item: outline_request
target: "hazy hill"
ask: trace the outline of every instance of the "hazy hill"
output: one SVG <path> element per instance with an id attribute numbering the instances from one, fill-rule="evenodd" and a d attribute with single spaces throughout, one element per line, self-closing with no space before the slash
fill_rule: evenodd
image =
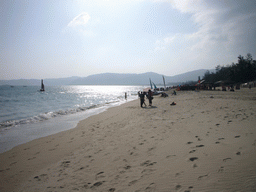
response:
<path id="1" fill-rule="evenodd" d="M 72 77 L 64 78 L 48 79 L 44 79 L 45 86 L 64 85 L 149 85 L 149 78 L 156 84 L 163 84 L 163 79 L 161 74 L 151 72 L 147 72 L 149 73 L 135 74 L 136 73 L 130 74 L 107 73 L 91 75 L 86 77 Z M 201 79 L 207 70 L 205 69 L 201 69 L 173 76 L 165 76 L 165 83 L 171 85 L 183 82 L 193 81 L 197 81 L 200 75 Z M 40 79 L 19 79 L 17 80 L 0 80 L 0 85 L 28 86 L 31 85 L 40 86 Z M 210 70 L 208 71 L 212 72 L 215 70 Z"/>
<path id="2" fill-rule="evenodd" d="M 90 85 L 110 85 L 108 84 L 115 85 L 145 85 L 149 84 L 149 78 L 156 84 L 163 84 L 163 79 L 161 74 L 154 73 L 152 72 L 147 72 L 149 73 L 135 74 L 127 74 L 107 73 L 101 74 L 91 75 L 87 77 L 77 79 L 72 82 L 73 85 L 85 85 L 83 84 Z M 200 69 L 202 70 L 197 70 L 178 75 L 172 76 L 165 76 L 165 80 L 166 84 L 172 84 L 190 81 L 197 81 L 199 76 L 202 78 L 205 73 L 208 70 L 204 69 Z M 212 71 L 214 70 L 210 70 L 208 71 Z"/>

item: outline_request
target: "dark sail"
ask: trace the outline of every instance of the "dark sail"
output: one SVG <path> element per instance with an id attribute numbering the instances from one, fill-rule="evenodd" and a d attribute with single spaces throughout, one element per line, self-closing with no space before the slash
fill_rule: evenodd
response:
<path id="1" fill-rule="evenodd" d="M 40 91 L 45 91 L 43 82 L 43 78 L 41 81 L 41 87 Z"/>

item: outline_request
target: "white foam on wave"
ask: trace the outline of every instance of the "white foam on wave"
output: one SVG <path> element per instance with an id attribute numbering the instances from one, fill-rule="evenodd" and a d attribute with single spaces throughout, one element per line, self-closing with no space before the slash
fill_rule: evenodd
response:
<path id="1" fill-rule="evenodd" d="M 50 112 L 33 117 L 28 119 L 10 122 L 10 126 L 7 126 L 8 122 L 6 122 L 5 126 L 0 133 L 0 154 L 11 149 L 16 146 L 30 141 L 36 139 L 47 136 L 74 128 L 75 128 L 78 122 L 91 116 L 103 112 L 109 108 L 112 107 L 118 106 L 127 102 L 127 101 L 131 101 L 136 99 L 136 97 L 126 100 L 122 100 L 118 102 L 107 103 L 103 105 L 94 105 L 87 107 L 81 107 L 81 109 L 77 108 L 78 112 L 71 113 L 72 110 L 54 112 Z"/>
<path id="2" fill-rule="evenodd" d="M 100 105 L 92 105 L 88 107 L 79 107 L 75 109 L 61 110 L 60 110 L 56 112 L 50 112 L 42 113 L 36 116 L 27 118 L 25 119 L 15 120 L 11 120 L 3 122 L 0 123 L 0 130 L 4 128 L 9 128 L 15 126 L 17 126 L 21 124 L 26 124 L 35 123 L 47 120 L 60 116 L 66 115 L 73 114 L 85 111 L 91 109 L 103 106 L 103 105 L 98 104 Z M 107 104 L 109 104 L 108 102 Z"/>

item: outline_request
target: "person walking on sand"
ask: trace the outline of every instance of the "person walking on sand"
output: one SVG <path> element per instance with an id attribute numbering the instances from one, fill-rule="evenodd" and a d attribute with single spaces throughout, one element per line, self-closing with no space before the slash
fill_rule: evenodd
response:
<path id="1" fill-rule="evenodd" d="M 151 90 L 148 91 L 148 92 L 149 106 L 153 106 L 152 105 L 153 94 Z"/>
<path id="2" fill-rule="evenodd" d="M 145 95 L 142 91 L 139 95 L 140 99 L 140 104 L 142 108 L 144 103 L 145 107 L 146 107 L 145 100 Z"/>

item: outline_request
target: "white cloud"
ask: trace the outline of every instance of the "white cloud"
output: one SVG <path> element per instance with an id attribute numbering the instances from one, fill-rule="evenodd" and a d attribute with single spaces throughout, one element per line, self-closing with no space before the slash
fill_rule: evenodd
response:
<path id="1" fill-rule="evenodd" d="M 178 37 L 178 34 L 176 34 L 176 35 L 168 37 L 165 38 L 161 40 L 157 40 L 156 42 L 156 46 L 155 51 L 162 50 L 164 50 L 168 48 L 171 44 L 175 42 L 175 41 Z"/>
<path id="2" fill-rule="evenodd" d="M 91 18 L 89 14 L 85 12 L 84 12 L 80 14 L 73 19 L 68 25 L 68 27 L 74 27 L 81 26 L 85 26 Z"/>
<path id="3" fill-rule="evenodd" d="M 191 54 L 198 54 L 202 55 L 202 52 L 214 55 L 215 52 L 221 55 L 229 54 L 236 58 L 237 54 L 246 54 L 247 51 L 254 54 L 256 50 L 253 44 L 256 32 L 256 20 L 255 5 L 250 1 L 235 1 L 230 0 L 222 1 L 212 0 L 214 1 L 193 0 L 195 1 L 187 0 L 170 0 L 172 7 L 178 10 L 182 13 L 190 14 L 193 21 L 197 29 L 195 32 L 188 34 L 182 34 L 175 37 L 177 43 L 185 39 L 186 43 L 190 48 Z M 162 40 L 158 40 L 156 44 L 156 49 L 161 50 L 166 49 L 168 44 L 170 45 L 174 39 L 174 35 L 168 38 L 164 37 Z"/>
<path id="4" fill-rule="evenodd" d="M 223 2 L 215 1 L 204 1 L 200 0 L 194 1 L 185 0 L 183 1 L 177 0 L 173 0 L 172 3 L 173 7 L 183 12 L 192 14 L 192 18 L 195 23 L 199 27 L 198 31 L 190 35 L 190 40 L 197 42 L 193 47 L 195 49 L 201 49 L 207 47 L 205 46 L 214 45 L 219 46 L 222 42 L 226 47 L 235 45 L 244 37 L 250 28 L 251 34 L 255 33 L 256 28 L 254 24 L 256 19 L 255 9 L 255 5 L 251 4 L 254 8 L 252 8 L 246 3 L 242 1 L 228 1 Z M 252 25 L 250 27 L 248 24 L 249 20 Z"/>
<path id="5" fill-rule="evenodd" d="M 88 13 L 84 12 L 74 18 L 67 26 L 63 31 L 65 33 L 73 33 L 78 34 L 84 37 L 90 37 L 95 36 L 95 32 L 94 32 L 93 28 L 95 28 L 95 26 L 99 21 L 97 20 L 91 21 L 91 17 Z"/>

